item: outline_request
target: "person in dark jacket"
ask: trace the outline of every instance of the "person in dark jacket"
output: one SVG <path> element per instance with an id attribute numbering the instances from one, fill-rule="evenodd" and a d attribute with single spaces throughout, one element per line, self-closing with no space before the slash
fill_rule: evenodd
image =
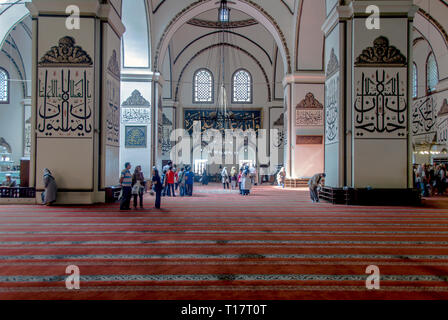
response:
<path id="1" fill-rule="evenodd" d="M 160 209 L 161 201 L 161 195 L 163 187 L 162 184 L 161 179 L 159 175 L 158 169 L 155 167 L 153 167 L 152 180 L 153 189 L 155 193 L 156 197 L 155 202 L 155 208 Z"/>
<path id="2" fill-rule="evenodd" d="M 133 202 L 135 210 L 137 207 L 137 198 L 139 198 L 140 206 L 143 210 L 143 196 L 145 188 L 145 181 L 143 173 L 141 170 L 141 166 L 136 166 L 132 179 L 132 193 L 134 200 Z"/>

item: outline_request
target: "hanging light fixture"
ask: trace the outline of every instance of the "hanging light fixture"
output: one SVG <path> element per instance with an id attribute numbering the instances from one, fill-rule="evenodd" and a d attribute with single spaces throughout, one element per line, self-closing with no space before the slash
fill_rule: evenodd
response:
<path id="1" fill-rule="evenodd" d="M 221 23 L 228 23 L 230 18 L 230 10 L 227 5 L 227 0 L 221 0 L 218 19 Z"/>

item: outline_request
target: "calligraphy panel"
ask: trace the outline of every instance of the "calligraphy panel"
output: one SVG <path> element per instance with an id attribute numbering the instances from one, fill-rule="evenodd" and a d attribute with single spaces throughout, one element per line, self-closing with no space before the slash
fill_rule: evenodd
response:
<path id="1" fill-rule="evenodd" d="M 379 68 L 359 67 L 355 69 L 354 81 L 355 85 L 354 102 L 354 137 L 358 139 L 361 138 L 397 138 L 406 139 L 407 121 L 407 70 L 404 68 Z"/>
<path id="2" fill-rule="evenodd" d="M 119 147 L 120 121 L 120 69 L 118 60 L 116 50 L 113 50 L 108 62 L 106 77 L 105 105 L 106 109 L 105 125 L 106 131 L 106 145 L 109 145 Z"/>
<path id="3" fill-rule="evenodd" d="M 413 136 L 419 140 L 423 140 L 429 143 L 433 141 L 435 135 L 437 130 L 436 125 L 437 120 L 436 107 L 434 97 L 426 97 L 421 99 L 415 100 L 413 105 L 412 120 L 412 132 Z"/>
<path id="4" fill-rule="evenodd" d="M 322 126 L 323 124 L 323 110 L 313 110 L 297 109 L 296 112 L 296 126 Z"/>
<path id="5" fill-rule="evenodd" d="M 126 126 L 125 129 L 125 147 L 128 148 L 146 148 L 147 142 L 147 127 L 145 126 Z"/>
<path id="6" fill-rule="evenodd" d="M 277 141 L 273 142 L 274 147 L 279 148 L 277 149 L 282 150 L 279 154 L 283 156 L 283 151 L 285 147 L 286 143 L 285 120 L 283 109 L 282 107 L 273 107 L 271 108 L 270 109 L 270 126 L 269 128 L 273 129 L 277 129 L 278 131 Z"/>
<path id="7" fill-rule="evenodd" d="M 173 107 L 164 107 L 163 109 L 162 120 L 162 155 L 170 155 L 170 152 L 172 148 L 172 145 L 170 137 L 171 133 L 174 129 L 175 125 L 175 108 Z"/>
<path id="8" fill-rule="evenodd" d="M 334 74 L 325 81 L 325 138 L 326 144 L 337 143 L 339 140 L 339 75 L 339 71 Z"/>
<path id="9" fill-rule="evenodd" d="M 93 122 L 94 90 L 93 86 L 94 76 L 93 68 L 38 67 L 38 101 L 37 124 L 37 137 L 77 137 L 79 138 L 92 137 L 93 133 Z"/>
<path id="10" fill-rule="evenodd" d="M 124 124 L 150 124 L 151 116 L 150 109 L 148 108 L 122 108 L 121 111 L 121 122 Z"/>
<path id="11" fill-rule="evenodd" d="M 222 123 L 216 119 L 216 110 L 206 110 L 184 109 L 184 129 L 192 134 L 195 121 L 201 121 L 201 130 L 204 131 L 210 129 L 223 130 Z M 261 111 L 257 110 L 243 111 L 233 111 L 229 111 L 230 118 L 228 123 L 229 129 L 240 129 L 244 131 L 251 129 L 258 131 L 262 125 Z"/>

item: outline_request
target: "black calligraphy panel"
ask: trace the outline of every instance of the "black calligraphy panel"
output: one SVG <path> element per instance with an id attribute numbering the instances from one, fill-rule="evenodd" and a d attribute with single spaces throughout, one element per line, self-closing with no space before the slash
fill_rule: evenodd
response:
<path id="1" fill-rule="evenodd" d="M 407 122 L 407 72 L 405 68 L 361 68 L 355 68 L 354 123 L 354 138 L 406 138 Z"/>
<path id="2" fill-rule="evenodd" d="M 214 110 L 202 110 L 186 109 L 184 112 L 184 129 L 192 135 L 194 122 L 199 120 L 201 123 L 201 130 L 204 131 L 210 129 L 224 130 L 222 122 L 213 118 L 213 114 L 217 112 Z M 259 110 L 243 111 L 232 111 L 232 117 L 226 120 L 227 122 L 228 129 L 240 129 L 244 131 L 251 129 L 258 131 L 262 125 L 261 113 Z"/>
<path id="3" fill-rule="evenodd" d="M 38 99 L 37 122 L 37 133 L 38 137 L 91 137 L 93 133 L 93 114 L 94 92 L 93 81 L 94 77 L 92 68 L 74 68 L 52 67 L 40 67 L 38 73 Z"/>
<path id="4" fill-rule="evenodd" d="M 432 142 L 437 131 L 436 124 L 437 120 L 436 107 L 435 102 L 433 97 L 426 97 L 414 101 L 412 112 L 412 133 L 414 137 L 419 140 L 423 140 L 427 142 Z"/>
<path id="5" fill-rule="evenodd" d="M 339 126 L 339 72 L 338 72 L 327 79 L 325 85 L 325 97 L 326 95 L 325 104 L 325 138 L 326 144 L 329 144 L 338 142 Z"/>

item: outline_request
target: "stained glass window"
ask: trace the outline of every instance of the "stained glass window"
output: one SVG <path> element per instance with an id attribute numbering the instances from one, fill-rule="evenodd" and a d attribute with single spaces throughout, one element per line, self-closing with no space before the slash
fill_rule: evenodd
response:
<path id="1" fill-rule="evenodd" d="M 213 78 L 212 74 L 209 70 L 205 69 L 201 69 L 195 72 L 193 81 L 194 85 L 193 99 L 194 103 L 213 103 L 213 91 L 214 93 L 213 84 Z"/>
<path id="2" fill-rule="evenodd" d="M 8 89 L 9 83 L 8 74 L 5 69 L 0 68 L 0 103 L 7 103 L 9 102 L 9 98 L 8 93 L 9 95 L 9 87 Z"/>
<path id="3" fill-rule="evenodd" d="M 438 83 L 438 74 L 437 65 L 434 54 L 432 53 L 431 53 L 428 58 L 426 67 L 427 67 L 426 73 L 427 81 L 427 92 L 429 93 L 435 91 Z"/>
<path id="4" fill-rule="evenodd" d="M 252 79 L 250 73 L 245 70 L 240 69 L 236 71 L 233 76 L 232 97 L 232 103 L 252 103 Z"/>
<path id="5" fill-rule="evenodd" d="M 412 86 L 413 92 L 412 90 L 413 96 L 413 98 L 416 98 L 418 95 L 418 76 L 417 67 L 415 63 L 413 63 L 413 67 L 412 74 L 413 75 L 412 82 Z"/>

